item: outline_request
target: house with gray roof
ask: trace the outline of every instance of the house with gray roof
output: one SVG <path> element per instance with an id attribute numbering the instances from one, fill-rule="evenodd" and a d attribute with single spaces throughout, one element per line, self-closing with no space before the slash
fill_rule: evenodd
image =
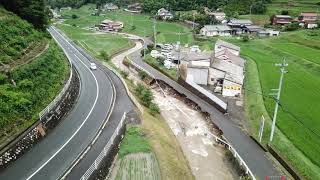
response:
<path id="1" fill-rule="evenodd" d="M 205 25 L 200 31 L 200 35 L 209 37 L 216 36 L 230 36 L 231 34 L 232 29 L 229 26 L 225 25 Z"/>
<path id="2" fill-rule="evenodd" d="M 215 48 L 215 52 L 213 53 L 217 54 L 222 51 L 228 50 L 230 52 L 237 56 L 239 56 L 240 52 L 240 47 L 230 43 L 223 41 L 219 39 L 216 41 Z"/>
<path id="3" fill-rule="evenodd" d="M 231 34 L 233 34 L 237 35 L 241 34 L 245 32 L 245 28 L 248 26 L 252 26 L 253 24 L 251 20 L 243 19 L 232 19 L 227 22 L 227 26 L 228 24 L 232 30 Z"/>

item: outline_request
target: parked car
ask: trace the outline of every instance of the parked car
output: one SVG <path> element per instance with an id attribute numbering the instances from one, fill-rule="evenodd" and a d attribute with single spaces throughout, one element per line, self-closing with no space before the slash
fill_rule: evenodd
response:
<path id="1" fill-rule="evenodd" d="M 198 45 L 194 45 L 190 47 L 190 52 L 201 52 L 201 51 Z"/>
<path id="2" fill-rule="evenodd" d="M 94 63 L 90 63 L 90 69 L 92 70 L 96 70 L 97 68 L 96 64 Z"/>
<path id="3" fill-rule="evenodd" d="M 173 48 L 174 47 L 170 44 L 164 44 L 163 47 L 163 49 L 172 50 Z"/>

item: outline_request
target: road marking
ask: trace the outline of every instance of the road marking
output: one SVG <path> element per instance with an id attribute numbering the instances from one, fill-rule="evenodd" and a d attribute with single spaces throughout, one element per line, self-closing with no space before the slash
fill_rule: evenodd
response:
<path id="1" fill-rule="evenodd" d="M 97 102 L 99 94 L 99 87 L 98 82 L 95 76 L 89 68 L 82 62 L 78 56 L 74 54 L 74 55 L 85 67 L 91 74 L 94 77 L 97 88 L 96 97 L 93 105 L 90 110 L 85 119 L 75 132 L 72 135 L 52 156 L 46 161 L 35 171 L 27 178 L 25 179 L 28 180 L 29 180 L 37 173 L 46 165 L 68 144 L 78 132 L 86 122 L 91 114 Z M 55 37 L 54 39 L 56 40 Z M 58 40 L 57 42 L 59 43 Z"/>

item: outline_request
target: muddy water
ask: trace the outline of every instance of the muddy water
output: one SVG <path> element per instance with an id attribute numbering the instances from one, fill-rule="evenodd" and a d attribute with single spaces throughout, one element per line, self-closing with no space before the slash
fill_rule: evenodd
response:
<path id="1" fill-rule="evenodd" d="M 155 101 L 159 106 L 161 110 L 161 114 L 167 122 L 170 127 L 177 138 L 192 170 L 192 172 L 197 180 L 226 180 L 237 179 L 239 178 L 230 167 L 225 160 L 225 149 L 217 144 L 214 139 L 213 134 L 218 135 L 218 132 L 211 128 L 206 121 L 202 113 L 198 111 L 193 107 L 187 104 L 180 99 L 176 98 L 174 94 L 166 90 L 162 91 L 159 87 L 153 89 L 155 97 Z"/>

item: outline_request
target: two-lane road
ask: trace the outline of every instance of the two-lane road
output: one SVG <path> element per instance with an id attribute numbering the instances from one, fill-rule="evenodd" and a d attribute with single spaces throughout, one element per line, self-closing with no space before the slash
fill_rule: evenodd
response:
<path id="1" fill-rule="evenodd" d="M 62 122 L 50 133 L 41 141 L 37 144 L 27 153 L 0 173 L 0 179 L 6 180 L 31 179 L 37 179 L 41 180 L 46 179 L 56 179 L 62 175 L 78 156 L 90 143 L 103 123 L 111 113 L 116 95 L 113 83 L 106 73 L 98 68 L 97 70 L 91 71 L 89 67 L 90 63 L 88 59 L 84 57 L 81 53 L 72 46 L 68 40 L 52 27 L 48 30 L 61 47 L 76 69 L 80 77 L 81 88 L 79 94 L 79 96 L 72 110 Z"/>

